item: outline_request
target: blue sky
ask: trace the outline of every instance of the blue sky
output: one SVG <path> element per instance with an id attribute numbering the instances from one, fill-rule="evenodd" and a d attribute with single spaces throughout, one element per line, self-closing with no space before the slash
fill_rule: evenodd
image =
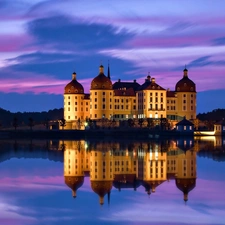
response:
<path id="1" fill-rule="evenodd" d="M 224 12 L 225 2 L 221 0 L 175 1 L 177 0 L 168 1 L 164 0 L 154 1 L 143 0 L 139 1 L 134 0 L 126 1 L 116 0 L 112 1 L 102 0 L 32 0 L 0 0 L 0 95 L 1 107 L 11 111 L 40 111 L 63 107 L 63 96 L 64 87 L 71 79 L 71 74 L 76 71 L 78 81 L 83 84 L 85 91 L 89 92 L 91 80 L 98 74 L 98 68 L 101 63 L 106 67 L 110 63 L 112 81 L 122 80 L 131 81 L 135 79 L 142 84 L 149 71 L 151 76 L 156 78 L 156 82 L 166 89 L 174 90 L 176 82 L 182 78 L 184 66 L 188 65 L 189 77 L 197 84 L 198 98 L 197 112 L 206 112 L 216 108 L 225 108 L 225 101 L 224 97 L 225 91 L 225 16 Z"/>

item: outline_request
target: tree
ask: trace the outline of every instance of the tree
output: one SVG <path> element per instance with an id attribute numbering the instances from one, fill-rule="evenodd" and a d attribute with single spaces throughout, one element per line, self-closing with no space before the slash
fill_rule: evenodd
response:
<path id="1" fill-rule="evenodd" d="M 79 117 L 77 123 L 78 127 L 78 130 L 80 130 L 82 125 L 81 119 Z"/>
<path id="2" fill-rule="evenodd" d="M 64 129 L 64 128 L 66 125 L 66 120 L 63 118 L 61 118 L 59 122 L 61 127 L 62 127 L 63 131 Z"/>
<path id="3" fill-rule="evenodd" d="M 47 118 L 43 123 L 43 124 L 46 128 L 48 131 L 49 128 L 49 124 L 50 126 L 49 121 L 51 121 Z"/>
<path id="4" fill-rule="evenodd" d="M 18 126 L 18 121 L 17 117 L 14 117 L 13 122 L 13 126 L 15 129 L 16 130 Z"/>
<path id="5" fill-rule="evenodd" d="M 144 121 L 143 117 L 142 119 L 141 117 L 139 120 L 138 118 L 138 123 L 141 128 L 142 128 Z"/>
<path id="6" fill-rule="evenodd" d="M 128 118 L 128 123 L 129 127 L 134 127 L 134 120 L 130 118 L 129 120 Z"/>
<path id="7" fill-rule="evenodd" d="M 34 123 L 34 122 L 33 118 L 29 117 L 28 122 L 29 120 L 28 124 L 31 130 L 33 129 Z"/>
<path id="8" fill-rule="evenodd" d="M 152 129 L 153 127 L 154 129 L 155 124 L 153 118 L 147 118 L 147 127 Z"/>
<path id="9" fill-rule="evenodd" d="M 197 131 L 199 127 L 199 122 L 200 122 L 198 118 L 197 118 L 193 120 L 194 126 L 194 127 Z"/>
<path id="10" fill-rule="evenodd" d="M 161 118 L 160 121 L 161 129 L 164 130 L 169 129 L 169 125 L 170 126 L 167 118 Z"/>

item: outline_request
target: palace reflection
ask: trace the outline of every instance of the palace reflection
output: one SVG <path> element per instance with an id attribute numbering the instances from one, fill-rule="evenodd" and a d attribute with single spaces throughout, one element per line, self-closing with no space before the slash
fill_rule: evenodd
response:
<path id="1" fill-rule="evenodd" d="M 81 191 L 85 180 L 90 180 L 90 187 L 99 197 L 100 204 L 104 204 L 104 200 L 108 194 L 108 200 L 112 189 L 116 189 L 119 191 L 124 191 L 129 189 L 136 190 L 143 188 L 146 192 L 146 196 L 159 191 L 158 187 L 164 183 L 163 185 L 167 185 L 167 181 L 173 182 L 180 191 L 181 197 L 184 201 L 188 201 L 188 193 L 195 188 L 197 182 L 196 179 L 197 174 L 196 169 L 196 157 L 201 157 L 210 158 L 215 161 L 225 161 L 225 137 L 216 136 L 210 137 L 197 137 L 193 139 L 184 139 L 172 140 L 162 139 L 118 141 L 110 140 L 77 140 L 72 141 L 64 140 L 4 140 L 0 140 L 0 162 L 6 161 L 12 158 L 24 159 L 37 158 L 47 159 L 52 161 L 64 163 L 64 177 L 66 185 L 71 188 L 73 197 L 79 196 L 79 187 Z"/>
<path id="2" fill-rule="evenodd" d="M 64 141 L 64 173 L 66 185 L 71 188 L 73 197 L 76 197 L 76 192 L 84 183 L 85 176 L 90 176 L 91 189 L 98 195 L 100 204 L 103 204 L 105 194 L 109 196 L 112 188 L 113 187 L 119 190 L 124 189 L 131 188 L 135 190 L 141 186 L 145 188 L 147 195 L 154 193 L 159 185 L 168 180 L 174 180 L 177 188 L 183 192 L 183 197 L 184 201 L 188 201 L 188 193 L 196 186 L 196 155 L 197 151 L 194 149 L 193 140 L 166 141 L 134 142 L 130 143 L 112 142 L 108 141 L 102 142 L 87 142 L 83 140 L 77 141 Z"/>

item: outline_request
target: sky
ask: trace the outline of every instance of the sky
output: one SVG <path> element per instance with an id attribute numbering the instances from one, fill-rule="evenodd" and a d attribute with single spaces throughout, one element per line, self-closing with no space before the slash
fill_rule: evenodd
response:
<path id="1" fill-rule="evenodd" d="M 113 83 L 119 79 L 123 81 L 132 81 L 136 79 L 141 85 L 149 72 L 159 85 L 166 89 L 174 90 L 176 83 L 183 77 L 183 69 L 187 66 L 189 78 L 196 82 L 197 92 L 197 113 L 207 112 L 217 108 L 225 108 L 225 47 L 225 0 L 191 0 L 187 1 L 173 0 L 169 1 L 165 0 L 152 1 L 146 0 L 116 0 L 112 1 L 102 0 L 0 0 L 0 107 L 13 112 L 34 111 L 43 111 L 63 107 L 63 94 L 65 85 L 71 80 L 73 71 L 77 72 L 77 80 L 85 87 L 85 92 L 89 94 L 90 84 L 93 78 L 98 75 L 99 65 L 103 64 L 106 73 L 109 63 L 111 76 Z"/>

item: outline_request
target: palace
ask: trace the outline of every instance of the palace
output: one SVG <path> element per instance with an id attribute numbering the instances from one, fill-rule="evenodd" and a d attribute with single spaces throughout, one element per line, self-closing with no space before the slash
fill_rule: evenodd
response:
<path id="1" fill-rule="evenodd" d="M 192 120 L 196 118 L 196 85 L 188 76 L 188 71 L 185 66 L 183 73 L 183 77 L 176 83 L 174 92 L 164 88 L 157 84 L 156 79 L 148 75 L 143 84 L 139 84 L 135 79 L 133 82 L 122 82 L 120 79 L 113 84 L 110 77 L 110 71 L 108 66 L 108 74 L 104 75 L 104 69 L 103 65 L 100 65 L 99 70 L 99 74 L 91 81 L 90 94 L 84 92 L 84 88 L 77 80 L 77 76 L 75 72 L 72 75 L 72 81 L 65 86 L 64 95 L 64 118 L 66 121 L 66 125 L 65 129 L 77 129 L 77 122 L 81 123 L 89 119 L 95 121 L 103 119 L 111 121 L 121 121 L 131 119 L 137 120 L 141 118 L 145 119 L 150 118 L 154 120 L 158 120 L 161 118 L 166 118 L 170 121 L 179 121 L 185 117 L 189 120 Z"/>

